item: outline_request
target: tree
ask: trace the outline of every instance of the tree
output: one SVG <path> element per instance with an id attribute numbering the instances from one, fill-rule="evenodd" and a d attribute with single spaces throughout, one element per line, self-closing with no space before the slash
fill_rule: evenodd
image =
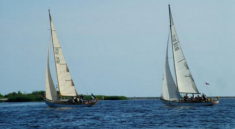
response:
<path id="1" fill-rule="evenodd" d="M 0 92 L 0 98 L 3 98 L 4 97 Z"/>

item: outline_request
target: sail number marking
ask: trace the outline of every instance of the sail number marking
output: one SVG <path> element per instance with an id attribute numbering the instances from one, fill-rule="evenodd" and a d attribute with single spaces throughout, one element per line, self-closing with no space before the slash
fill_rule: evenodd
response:
<path id="1" fill-rule="evenodd" d="M 60 62 L 60 58 L 58 57 L 56 57 L 56 63 L 59 64 Z"/>
<path id="2" fill-rule="evenodd" d="M 58 56 L 59 52 L 59 48 L 55 48 L 55 54 L 57 54 Z"/>
<path id="3" fill-rule="evenodd" d="M 172 44 L 174 45 L 174 49 L 175 51 L 179 50 L 179 46 L 177 41 L 176 43 Z"/>
<path id="4" fill-rule="evenodd" d="M 172 40 L 174 47 L 175 52 L 176 51 L 179 50 L 179 47 L 177 38 L 175 34 L 173 34 L 172 36 Z"/>

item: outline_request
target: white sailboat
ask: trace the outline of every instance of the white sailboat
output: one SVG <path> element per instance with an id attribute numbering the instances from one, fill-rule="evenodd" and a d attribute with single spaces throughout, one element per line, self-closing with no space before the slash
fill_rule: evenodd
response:
<path id="1" fill-rule="evenodd" d="M 46 75 L 46 93 L 45 97 L 46 97 L 45 101 L 48 106 L 55 107 L 75 107 L 86 106 L 90 106 L 94 105 L 97 101 L 95 97 L 96 96 L 91 95 L 92 99 L 90 100 L 84 100 L 83 96 L 81 95 L 79 96 L 77 91 L 76 91 L 74 83 L 72 79 L 72 77 L 67 64 L 63 55 L 61 46 L 57 37 L 57 36 L 54 23 L 53 23 L 51 15 L 49 10 L 50 29 L 51 31 L 51 36 L 55 66 L 57 79 L 58 91 L 56 89 L 53 82 L 50 70 L 49 57 L 49 51 L 48 54 L 47 62 Z"/>
<path id="2" fill-rule="evenodd" d="M 186 60 L 183 53 L 182 49 L 180 45 L 180 42 L 177 35 L 176 30 L 171 12 L 170 5 L 169 6 L 170 30 L 170 35 L 168 38 L 166 54 L 165 60 L 164 79 L 163 78 L 162 94 L 161 98 L 162 102 L 168 105 L 175 106 L 179 105 L 186 106 L 194 106 L 213 105 L 219 103 L 219 100 L 214 98 L 208 98 L 203 94 L 202 96 L 199 92 L 197 88 L 191 73 Z M 175 81 L 174 81 L 170 68 L 168 56 L 168 51 L 169 39 L 171 39 L 172 52 L 173 58 L 174 69 L 175 77 Z M 187 95 L 191 95 L 190 97 Z M 194 96 L 197 95 L 196 97 Z"/>

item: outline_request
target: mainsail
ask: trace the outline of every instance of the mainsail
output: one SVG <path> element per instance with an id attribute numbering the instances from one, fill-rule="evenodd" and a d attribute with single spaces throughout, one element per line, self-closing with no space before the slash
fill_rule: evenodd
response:
<path id="1" fill-rule="evenodd" d="M 168 58 L 168 49 L 169 39 L 168 37 L 167 45 L 166 54 L 165 61 L 165 65 L 164 76 L 163 80 L 162 93 L 162 98 L 165 100 L 173 101 L 175 100 L 179 100 L 180 96 L 179 94 L 176 86 L 171 73 L 170 70 L 170 68 Z"/>
<path id="2" fill-rule="evenodd" d="M 49 10 L 50 27 L 51 31 L 51 35 L 52 39 L 53 49 L 55 61 L 56 69 L 58 84 L 59 89 L 61 97 L 62 96 L 77 96 L 77 93 L 71 75 L 69 71 L 68 66 L 63 55 L 61 46 L 57 37 L 56 31 L 55 28 L 55 24 L 54 26 Z"/>
<path id="3" fill-rule="evenodd" d="M 49 62 L 49 51 L 48 53 L 47 61 L 46 76 L 46 99 L 54 101 L 57 100 L 57 92 L 54 86 L 54 84 L 51 76 Z"/>
<path id="4" fill-rule="evenodd" d="M 172 49 L 174 58 L 174 62 L 176 77 L 176 83 L 178 87 L 179 92 L 184 93 L 199 93 L 198 89 L 197 88 L 191 73 L 190 71 L 187 63 L 180 45 L 180 42 L 177 35 L 174 23 L 173 22 L 172 14 L 171 13 L 170 6 L 169 4 L 169 8 L 170 24 L 171 37 Z"/>

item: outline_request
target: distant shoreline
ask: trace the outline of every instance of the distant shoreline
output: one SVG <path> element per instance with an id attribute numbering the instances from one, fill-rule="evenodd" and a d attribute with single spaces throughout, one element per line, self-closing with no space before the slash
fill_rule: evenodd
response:
<path id="1" fill-rule="evenodd" d="M 7 95 L 1 95 L 0 93 L 0 102 L 37 102 L 44 101 L 45 91 L 35 91 L 31 93 L 23 93 L 19 91 L 17 92 L 8 93 Z M 124 96 L 110 95 L 96 95 L 96 98 L 99 100 L 153 100 L 160 99 L 160 97 L 128 97 Z M 235 96 L 208 96 L 210 97 L 229 98 L 235 98 Z M 85 99 L 89 100 L 90 98 L 91 100 L 90 95 L 84 95 Z"/>
<path id="2" fill-rule="evenodd" d="M 108 100 L 157 100 L 161 98 L 159 97 L 133 97 L 117 96 L 100 96 L 99 94 L 98 100 L 103 100 L 101 101 Z M 0 98 L 0 102 L 43 102 L 44 101 L 43 99 L 37 100 L 29 100 L 31 101 L 26 100 L 22 100 L 18 101 L 18 100 L 17 96 L 14 100 L 10 100 L 7 98 Z M 235 98 L 235 96 L 208 96 L 211 97 L 218 97 L 223 99 L 226 98 Z"/>
<path id="3" fill-rule="evenodd" d="M 34 91 L 31 93 L 23 93 L 19 91 L 17 92 L 12 92 L 5 95 L 1 95 L 0 93 L 0 102 L 37 102 L 44 101 L 45 97 L 45 91 Z M 122 96 L 112 96 L 100 95 L 96 95 L 96 98 L 99 100 L 128 100 L 128 97 Z M 84 99 L 89 100 L 91 99 L 91 96 L 89 95 L 83 95 L 84 97 Z M 67 99 L 70 99 L 70 97 L 67 97 Z"/>

